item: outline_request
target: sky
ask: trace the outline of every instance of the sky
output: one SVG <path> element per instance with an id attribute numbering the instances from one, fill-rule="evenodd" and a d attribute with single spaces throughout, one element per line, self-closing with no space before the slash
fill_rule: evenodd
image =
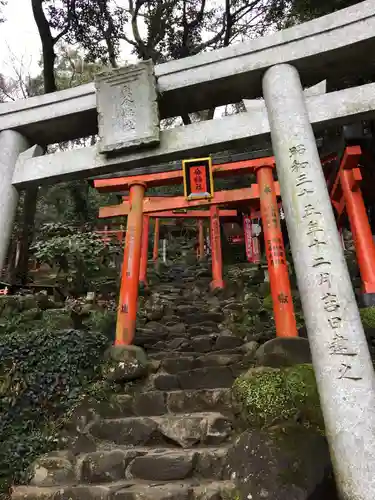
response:
<path id="1" fill-rule="evenodd" d="M 38 63 L 41 51 L 41 46 L 37 29 L 33 18 L 31 4 L 31 0 L 8 0 L 8 4 L 4 11 L 6 21 L 0 25 L 0 72 L 10 76 L 14 75 L 13 65 L 16 64 L 18 68 L 22 65 L 31 75 L 35 75 L 38 71 Z"/>
<path id="2" fill-rule="evenodd" d="M 22 68 L 22 73 L 34 76 L 40 72 L 39 63 L 41 52 L 41 45 L 37 28 L 33 16 L 31 4 L 31 0 L 8 0 L 8 4 L 4 10 L 4 17 L 6 21 L 0 25 L 0 74 L 15 77 L 14 65 L 18 72 Z M 121 49 L 121 56 L 120 63 L 124 61 L 131 61 L 135 60 L 135 56 L 131 54 L 130 47 L 125 43 L 120 45 Z M 124 0 L 117 0 L 117 4 L 121 6 Z"/>

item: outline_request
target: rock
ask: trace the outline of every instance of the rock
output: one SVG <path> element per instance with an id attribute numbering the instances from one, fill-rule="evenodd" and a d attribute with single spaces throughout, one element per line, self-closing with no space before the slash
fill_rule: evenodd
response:
<path id="1" fill-rule="evenodd" d="M 223 387 L 231 387 L 233 383 L 234 379 L 232 372 L 228 367 L 204 367 L 206 368 L 196 369 L 179 373 L 178 376 L 179 385 L 181 389 L 213 389 Z"/>
<path id="2" fill-rule="evenodd" d="M 125 472 L 128 465 L 133 459 L 142 453 L 131 450 L 114 450 L 112 451 L 100 451 L 89 454 L 80 459 L 78 464 L 79 476 L 80 481 L 88 483 L 108 482 L 120 480 L 125 478 Z"/>
<path id="3" fill-rule="evenodd" d="M 169 392 L 166 394 L 168 411 L 172 413 L 209 412 L 207 411 L 219 412 L 225 414 L 232 414 L 231 397 L 231 390 L 227 388 L 223 388 L 221 389 L 186 390 L 184 390 Z"/>
<path id="4" fill-rule="evenodd" d="M 100 420 L 94 423 L 91 427 L 90 431 L 93 436 L 99 439 L 113 442 L 119 445 L 123 445 L 123 444 L 136 446 L 139 445 L 146 445 L 150 440 L 152 438 L 158 435 L 157 430 L 157 425 L 152 419 L 145 417 L 128 417 L 130 418 Z"/>
<path id="5" fill-rule="evenodd" d="M 169 333 L 169 337 L 178 336 L 180 336 L 186 334 L 186 327 L 184 323 L 176 323 L 170 326 L 166 325 L 167 330 Z"/>
<path id="6" fill-rule="evenodd" d="M 65 452 L 57 452 L 48 454 L 36 460 L 31 468 L 31 477 L 30 484 L 34 486 L 39 486 L 48 487 L 63 484 L 69 484 L 75 480 L 75 474 L 72 462 L 72 457 L 69 457 L 69 454 Z"/>
<path id="7" fill-rule="evenodd" d="M 154 303 L 149 305 L 148 305 L 145 310 L 146 314 L 146 318 L 150 321 L 157 321 L 162 319 L 164 314 L 164 305 L 159 303 Z"/>
<path id="8" fill-rule="evenodd" d="M 37 308 L 33 308 L 33 309 L 24 310 L 22 314 L 22 320 L 26 322 L 36 320 L 40 320 L 42 317 L 42 312 L 41 310 Z M 71 326 L 71 321 L 70 324 Z"/>
<path id="9" fill-rule="evenodd" d="M 214 340 L 212 337 L 208 336 L 198 336 L 191 339 L 191 344 L 193 351 L 202 353 L 209 352 L 211 351 Z"/>
<path id="10" fill-rule="evenodd" d="M 249 341 L 242 345 L 242 349 L 245 354 L 250 357 L 254 357 L 259 347 L 259 345 L 257 342 L 253 341 Z"/>
<path id="11" fill-rule="evenodd" d="M 153 416 L 162 415 L 167 413 L 165 392 L 160 391 L 150 391 L 134 395 L 133 400 L 133 407 L 135 415 L 144 416 Z"/>
<path id="12" fill-rule="evenodd" d="M 273 425 L 278 422 L 293 421 L 298 421 L 323 432 L 324 425 L 320 407 L 320 403 L 313 369 L 311 365 L 306 364 L 278 369 L 263 367 L 252 368 L 238 378 L 233 385 L 233 401 L 240 414 L 242 420 L 249 426 L 257 426 L 261 427 Z"/>
<path id="13" fill-rule="evenodd" d="M 210 326 L 205 326 L 205 322 L 201 324 L 188 327 L 187 334 L 188 338 L 192 338 L 198 336 L 209 335 L 213 332 L 217 332 L 218 331 L 218 327 L 216 323 L 215 324 L 215 329 Z"/>
<path id="14" fill-rule="evenodd" d="M 146 376 L 148 372 L 148 363 L 146 354 L 141 347 L 133 345 L 125 346 L 115 346 L 110 347 L 106 353 L 106 358 L 110 361 L 103 367 L 103 374 L 107 379 L 107 380 L 120 383 L 134 380 Z"/>
<path id="15" fill-rule="evenodd" d="M 58 447 L 61 448 L 69 449 L 74 456 L 84 453 L 88 453 L 96 451 L 97 447 L 96 441 L 91 435 L 84 433 L 76 433 L 74 436 L 70 433 L 66 434 L 63 430 L 59 435 L 58 442 Z"/>
<path id="16" fill-rule="evenodd" d="M 258 297 L 253 296 L 249 295 L 244 297 L 246 309 L 249 311 L 256 312 L 260 310 L 261 306 L 261 302 Z"/>
<path id="17" fill-rule="evenodd" d="M 201 450 L 197 456 L 197 463 L 195 467 L 196 472 L 199 477 L 210 479 L 214 478 L 219 480 L 222 479 L 224 472 L 228 450 L 227 448 L 221 448 L 217 449 Z"/>
<path id="18" fill-rule="evenodd" d="M 230 349 L 242 346 L 243 342 L 243 340 L 233 335 L 220 334 L 217 339 L 213 348 L 216 350 Z"/>
<path id="19" fill-rule="evenodd" d="M 189 345 L 189 344 L 186 338 L 176 337 L 177 338 L 173 338 L 171 341 L 167 342 L 167 344 L 168 348 L 172 350 L 179 349 L 181 350 L 182 347 Z"/>
<path id="20" fill-rule="evenodd" d="M 176 375 L 164 373 L 159 373 L 157 374 L 156 374 L 153 381 L 154 387 L 158 390 L 165 391 L 169 390 L 178 389 L 180 388 L 179 385 L 178 379 Z"/>
<path id="21" fill-rule="evenodd" d="M 198 357 L 196 361 L 197 368 L 213 366 L 226 366 L 238 363 L 240 363 L 243 358 L 242 354 L 221 354 L 215 353 L 209 353 L 203 356 Z"/>
<path id="22" fill-rule="evenodd" d="M 165 371 L 169 373 L 175 374 L 179 372 L 189 370 L 195 368 L 196 362 L 194 357 L 190 356 L 182 356 L 175 358 L 167 358 L 162 362 L 162 366 Z"/>
<path id="23" fill-rule="evenodd" d="M 35 296 L 31 294 L 27 294 L 27 295 L 17 297 L 18 307 L 19 311 L 25 311 L 25 312 L 31 309 L 37 309 L 38 307 L 37 300 Z"/>
<path id="24" fill-rule="evenodd" d="M 116 492 L 112 500 L 191 500 L 192 489 L 187 485 L 177 483 L 165 483 L 167 484 L 151 485 L 144 485 L 138 484 L 133 487 L 127 487 Z"/>
<path id="25" fill-rule="evenodd" d="M 257 294 L 258 296 L 263 298 L 269 295 L 270 293 L 270 284 L 267 282 L 263 282 L 265 283 L 260 283 L 257 287 Z"/>
<path id="26" fill-rule="evenodd" d="M 239 499 L 238 492 L 233 482 L 227 481 L 220 482 L 212 482 L 195 487 L 194 488 L 194 494 L 193 498 L 201 500 L 218 500 Z"/>
<path id="27" fill-rule="evenodd" d="M 231 420 L 224 416 L 219 413 L 211 413 L 206 416 L 207 425 L 204 439 L 204 443 L 208 445 L 217 445 L 222 443 L 228 439 L 231 433 L 232 429 L 232 424 Z"/>
<path id="28" fill-rule="evenodd" d="M 174 416 L 174 415 L 163 417 L 160 421 L 158 427 L 161 433 L 166 437 L 183 448 L 189 448 L 199 443 L 203 440 L 206 428 L 206 421 L 199 414 L 195 415 L 189 415 L 185 414 L 181 416 Z"/>
<path id="29" fill-rule="evenodd" d="M 277 428 L 265 430 L 250 429 L 239 437 L 228 453 L 226 474 L 236 482 L 240 498 L 247 499 L 300 500 L 324 499 L 334 500 L 338 498 L 334 493 L 331 477 L 332 472 L 328 448 L 325 438 L 313 431 L 297 425 L 284 428 Z"/>
<path id="30" fill-rule="evenodd" d="M 150 453 L 145 456 L 135 458 L 128 470 L 129 472 L 130 478 L 135 478 L 156 481 L 169 481 L 182 480 L 192 475 L 194 466 L 196 453 L 193 452 L 189 453 L 185 452 L 185 453 L 163 450 L 159 453 Z"/>
<path id="31" fill-rule="evenodd" d="M 145 324 L 144 328 L 151 333 L 158 333 L 158 335 L 164 331 L 165 329 L 163 325 L 155 321 L 150 321 Z"/>
<path id="32" fill-rule="evenodd" d="M 258 364 L 264 366 L 276 367 L 289 366 L 297 364 L 311 363 L 311 354 L 308 340 L 298 337 L 278 337 L 264 343 L 257 351 L 255 356 Z"/>
<path id="33" fill-rule="evenodd" d="M 203 322 L 210 321 L 212 321 L 216 323 L 220 323 L 224 318 L 224 314 L 223 313 L 215 312 L 209 312 L 205 313 L 201 312 L 198 312 L 194 314 L 188 314 L 185 316 L 185 320 L 188 325 L 194 325 L 199 324 Z"/>

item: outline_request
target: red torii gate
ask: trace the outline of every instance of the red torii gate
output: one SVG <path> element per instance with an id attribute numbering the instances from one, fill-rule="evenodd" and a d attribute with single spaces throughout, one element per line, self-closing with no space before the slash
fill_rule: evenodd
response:
<path id="1" fill-rule="evenodd" d="M 336 177 L 330 192 L 331 201 L 336 210 L 338 215 L 337 221 L 340 228 L 340 220 L 346 209 L 352 233 L 359 268 L 361 276 L 365 302 L 373 302 L 375 290 L 375 245 L 359 183 L 362 179 L 359 163 L 362 153 L 361 146 L 348 146 L 344 150 Z"/>
<path id="2" fill-rule="evenodd" d="M 211 247 L 214 273 L 219 275 L 222 267 L 221 258 L 220 231 L 218 215 L 218 205 L 224 205 L 246 201 L 250 203 L 260 202 L 260 209 L 263 226 L 263 232 L 266 243 L 266 251 L 277 336 L 297 336 L 297 331 L 285 252 L 281 230 L 276 196 L 280 195 L 279 186 L 273 179 L 274 157 L 269 157 L 212 166 L 215 177 L 231 175 L 235 172 L 255 172 L 259 183 L 246 188 L 215 192 L 213 198 L 209 199 L 188 201 L 183 197 L 174 197 L 164 201 L 157 201 L 144 196 L 146 188 L 181 183 L 183 178 L 182 170 L 122 178 L 96 179 L 93 186 L 102 192 L 122 191 L 128 189 L 130 193 L 129 200 L 118 205 L 100 208 L 100 217 L 112 217 L 122 215 L 128 215 L 123 267 L 116 333 L 116 344 L 131 344 L 134 336 L 137 309 L 138 289 L 142 242 L 143 215 L 180 208 L 187 208 L 210 205 L 211 219 Z M 221 287 L 223 283 L 215 283 L 214 277 L 212 287 Z"/>

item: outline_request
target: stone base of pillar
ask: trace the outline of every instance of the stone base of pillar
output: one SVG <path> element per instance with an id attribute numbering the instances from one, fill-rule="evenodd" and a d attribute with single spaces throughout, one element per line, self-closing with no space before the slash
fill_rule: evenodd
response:
<path id="1" fill-rule="evenodd" d="M 360 298 L 359 296 L 361 306 L 364 307 L 371 307 L 375 306 L 375 293 L 361 293 Z"/>
<path id="2" fill-rule="evenodd" d="M 210 284 L 210 290 L 212 291 L 220 289 L 224 289 L 225 285 L 223 280 L 212 280 Z"/>

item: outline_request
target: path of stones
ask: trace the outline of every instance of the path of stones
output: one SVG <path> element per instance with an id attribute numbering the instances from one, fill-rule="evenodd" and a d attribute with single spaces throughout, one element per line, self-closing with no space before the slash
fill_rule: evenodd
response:
<path id="1" fill-rule="evenodd" d="M 117 409 L 102 408 L 101 418 L 91 421 L 78 452 L 72 448 L 67 451 L 51 453 L 39 461 L 32 485 L 16 487 L 11 498 L 17 500 L 97 500 L 190 500 L 194 499 L 215 500 L 234 498 L 234 485 L 226 470 L 225 460 L 228 449 L 234 437 L 231 387 L 236 377 L 252 365 L 254 349 L 220 325 L 224 317 L 223 309 L 234 307 L 234 299 L 219 299 L 208 292 L 209 273 L 203 269 L 197 279 L 197 269 L 174 266 L 162 275 L 160 283 L 152 288 L 153 296 L 161 300 L 168 311 L 159 321 L 152 321 L 137 330 L 136 344 L 144 348 L 151 362 L 151 372 L 134 394 L 126 394 L 126 390 L 117 396 Z"/>

